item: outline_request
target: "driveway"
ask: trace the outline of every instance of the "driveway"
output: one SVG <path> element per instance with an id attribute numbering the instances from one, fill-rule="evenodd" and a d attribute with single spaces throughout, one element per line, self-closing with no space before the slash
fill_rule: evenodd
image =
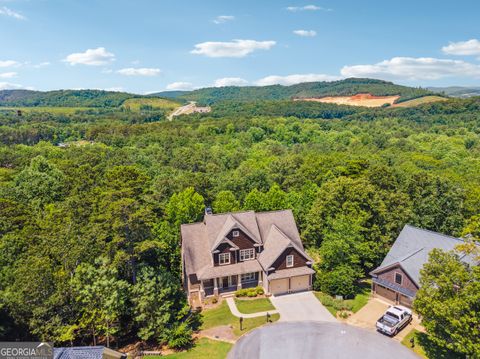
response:
<path id="1" fill-rule="evenodd" d="M 296 322 L 301 321 L 313 321 L 336 322 L 338 321 L 332 315 L 320 302 L 314 295 L 312 292 L 304 292 L 300 293 L 290 294 L 279 296 L 273 296 L 270 298 L 272 303 L 276 308 L 280 315 L 280 321 Z"/>
<path id="2" fill-rule="evenodd" d="M 392 304 L 389 303 L 378 298 L 370 298 L 367 304 L 361 309 L 346 320 L 346 323 L 372 331 L 376 331 L 376 322 Z M 417 315 L 413 313 L 413 319 L 411 323 L 404 328 L 393 338 L 400 342 L 411 330 L 416 329 L 424 332 L 424 330 Z"/>
<path id="3" fill-rule="evenodd" d="M 305 322 L 297 323 L 293 322 L 283 323 L 277 322 L 255 330 L 241 337 L 228 354 L 228 359 L 281 359 L 286 358 L 317 359 L 317 358 L 340 359 L 360 358 L 365 359 L 418 359 L 419 357 L 407 348 L 385 336 L 341 323 L 323 322 Z"/>

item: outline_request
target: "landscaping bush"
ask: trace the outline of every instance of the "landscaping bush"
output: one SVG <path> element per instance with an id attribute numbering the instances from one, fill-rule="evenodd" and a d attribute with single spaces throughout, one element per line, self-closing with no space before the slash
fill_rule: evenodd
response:
<path id="1" fill-rule="evenodd" d="M 257 295 L 263 295 L 264 293 L 264 289 L 261 287 L 256 287 L 256 291 Z"/>
<path id="2" fill-rule="evenodd" d="M 248 290 L 246 289 L 240 289 L 236 291 L 235 294 L 236 297 L 243 297 L 247 296 Z"/>
<path id="3" fill-rule="evenodd" d="M 173 349 L 185 349 L 191 347 L 193 341 L 192 334 L 193 334 L 192 330 L 188 324 L 188 322 L 184 322 L 174 326 L 172 329 L 167 331 L 168 333 L 167 337 L 168 339 L 168 346 Z"/>
<path id="4" fill-rule="evenodd" d="M 250 297 L 255 297 L 257 296 L 257 292 L 254 290 L 250 290 L 247 292 L 247 296 Z"/>

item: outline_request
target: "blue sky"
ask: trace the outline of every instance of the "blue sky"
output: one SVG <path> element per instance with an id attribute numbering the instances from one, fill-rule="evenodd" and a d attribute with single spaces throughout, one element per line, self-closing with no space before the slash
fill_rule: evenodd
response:
<path id="1" fill-rule="evenodd" d="M 480 1 L 473 0 L 441 1 L 424 0 L 391 2 L 374 0 L 362 1 L 345 0 L 311 1 L 227 1 L 97 0 L 0 0 L 0 88 L 30 88 L 41 90 L 68 88 L 92 88 L 121 90 L 138 93 L 145 93 L 170 89 L 186 89 L 205 86 L 238 85 L 290 84 L 303 81 L 330 80 L 347 77 L 374 77 L 414 86 L 434 86 L 457 85 L 480 86 Z"/>

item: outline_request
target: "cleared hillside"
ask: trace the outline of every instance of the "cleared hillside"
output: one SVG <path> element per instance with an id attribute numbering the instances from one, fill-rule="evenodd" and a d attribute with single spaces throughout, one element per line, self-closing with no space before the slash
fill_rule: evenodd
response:
<path id="1" fill-rule="evenodd" d="M 254 86 L 238 87 L 232 86 L 226 87 L 204 88 L 181 94 L 175 98 L 185 100 L 196 101 L 200 104 L 207 105 L 226 100 L 241 101 L 276 100 L 301 99 L 304 98 L 317 98 L 329 96 L 351 96 L 363 93 L 368 93 L 374 96 L 400 96 L 400 101 L 404 101 L 415 98 L 434 94 L 433 92 L 423 89 L 397 85 L 391 82 L 372 79 L 351 78 L 343 80 L 330 82 L 316 82 L 304 83 L 288 86 L 277 85 L 267 86 Z M 159 93 L 158 96 L 163 96 L 163 93 Z"/>

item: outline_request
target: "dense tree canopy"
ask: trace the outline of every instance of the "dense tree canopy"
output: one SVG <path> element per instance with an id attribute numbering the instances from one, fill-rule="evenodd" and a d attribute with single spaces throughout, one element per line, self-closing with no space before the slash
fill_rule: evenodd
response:
<path id="1" fill-rule="evenodd" d="M 206 205 L 216 212 L 245 209 L 268 210 L 291 208 L 309 251 L 318 258 L 316 287 L 332 294 L 350 295 L 356 280 L 378 265 L 403 226 L 408 223 L 453 235 L 479 234 L 480 230 L 480 99 L 450 101 L 406 109 L 355 109 L 333 105 L 282 103 L 268 102 L 220 109 L 223 113 L 186 116 L 170 122 L 141 113 L 109 112 L 57 114 L 51 113 L 28 113 L 21 117 L 12 112 L 0 113 L 0 335 L 2 339 L 40 339 L 53 341 L 57 344 L 108 341 L 122 344 L 137 339 L 179 346 L 186 345 L 195 321 L 181 290 L 179 224 L 201 220 Z M 84 289 L 89 288 L 101 298 L 95 307 Z"/>

